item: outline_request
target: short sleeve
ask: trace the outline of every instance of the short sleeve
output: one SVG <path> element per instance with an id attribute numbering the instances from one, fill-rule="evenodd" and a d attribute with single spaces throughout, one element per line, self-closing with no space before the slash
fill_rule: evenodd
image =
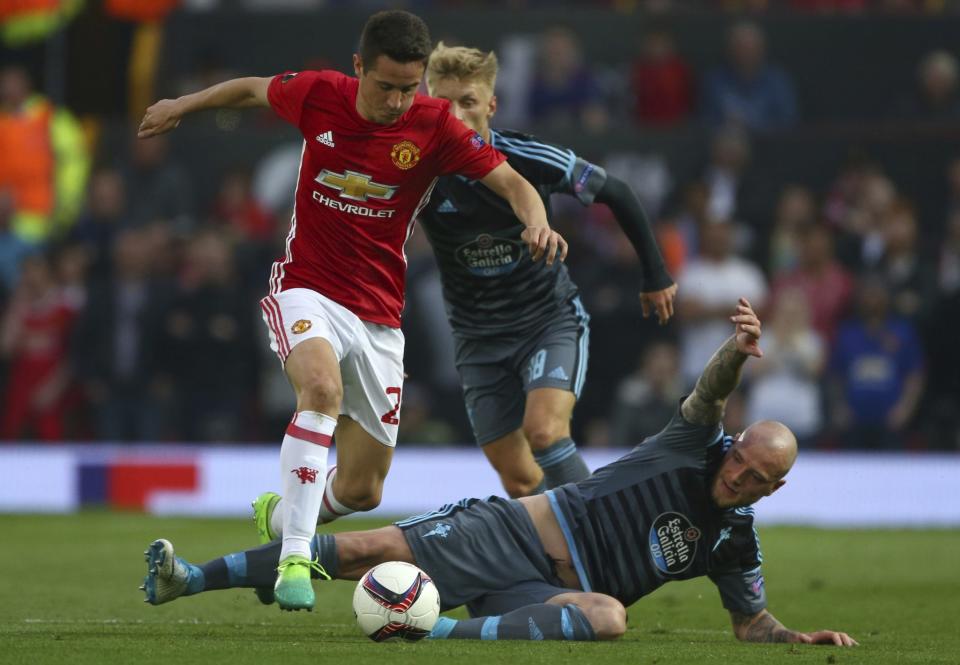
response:
<path id="1" fill-rule="evenodd" d="M 521 165 L 516 167 L 526 179 L 535 185 L 549 187 L 550 193 L 559 193 L 573 196 L 584 205 L 592 204 L 597 194 L 602 188 L 606 180 L 606 173 L 604 169 L 580 157 L 568 148 L 541 141 L 533 137 L 516 133 L 504 133 L 496 133 L 494 144 L 501 150 L 522 160 Z"/>
<path id="2" fill-rule="evenodd" d="M 473 180 L 482 179 L 507 158 L 494 149 L 476 132 L 465 125 L 451 114 L 444 110 L 439 121 L 440 143 L 439 161 L 442 175 L 456 173 Z"/>
<path id="3" fill-rule="evenodd" d="M 702 455 L 707 447 L 722 442 L 724 434 L 722 427 L 719 423 L 710 425 L 699 425 L 688 422 L 681 413 L 681 406 L 686 397 L 685 395 L 679 402 L 673 416 L 669 422 L 661 431 L 645 440 L 642 446 L 657 445 L 669 449 L 679 451 L 686 451 L 698 456 Z"/>
<path id="4" fill-rule="evenodd" d="M 711 574 L 710 579 L 717 585 L 723 607 L 729 611 L 747 615 L 753 615 L 767 607 L 764 579 L 760 567 L 758 567 L 745 571 L 736 571 L 725 573 Z"/>
<path id="5" fill-rule="evenodd" d="M 285 72 L 274 77 L 268 87 L 267 95 L 270 105 L 281 118 L 293 125 L 299 127 L 303 109 L 307 98 L 323 74 L 316 71 L 305 71 L 303 72 Z"/>
<path id="6" fill-rule="evenodd" d="M 592 204 L 598 192 L 602 189 L 607 177 L 605 170 L 601 167 L 576 156 L 571 173 L 561 181 L 561 185 L 556 191 L 574 196 L 584 206 Z"/>
<path id="7" fill-rule="evenodd" d="M 761 569 L 762 556 L 756 531 L 752 526 L 741 525 L 734 528 L 734 534 L 727 542 L 719 541 L 718 546 L 733 549 L 734 559 L 731 564 L 709 574 L 710 578 L 718 588 L 723 606 L 729 611 L 749 615 L 754 614 L 766 608 L 767 604 L 764 579 Z"/>

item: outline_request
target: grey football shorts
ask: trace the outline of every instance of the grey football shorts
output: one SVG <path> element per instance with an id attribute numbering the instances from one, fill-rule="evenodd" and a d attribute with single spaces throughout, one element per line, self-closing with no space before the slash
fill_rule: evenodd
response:
<path id="1" fill-rule="evenodd" d="M 448 504 L 435 511 L 394 523 L 402 530 L 417 565 L 431 577 L 439 591 L 442 611 L 466 604 L 471 616 L 498 615 L 527 605 L 542 603 L 556 595 L 574 590 L 564 588 L 556 575 L 554 564 L 544 550 L 528 513 L 518 501 L 493 497 L 485 500 L 466 499 L 454 504 Z"/>
<path id="2" fill-rule="evenodd" d="M 455 336 L 457 368 L 461 377 L 466 407 L 476 441 L 481 447 L 522 427 L 527 392 L 534 389 L 548 387 L 573 392 L 578 399 L 585 380 L 588 359 L 589 317 L 577 296 L 562 306 L 553 320 L 546 323 L 539 332 L 523 339 L 508 337 L 474 338 Z"/>

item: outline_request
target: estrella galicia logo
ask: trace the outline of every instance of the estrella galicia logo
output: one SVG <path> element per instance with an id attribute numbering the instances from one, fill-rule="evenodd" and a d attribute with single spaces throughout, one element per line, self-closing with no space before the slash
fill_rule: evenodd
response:
<path id="1" fill-rule="evenodd" d="M 455 256 L 458 262 L 472 274 L 481 277 L 496 277 L 509 274 L 516 269 L 521 257 L 523 244 L 518 241 L 493 236 L 489 234 L 481 234 L 474 240 L 458 247 L 455 251 Z"/>
<path id="2" fill-rule="evenodd" d="M 441 522 L 440 522 L 430 531 L 424 534 L 422 538 L 437 536 L 441 538 L 446 539 L 452 529 L 451 525 Z"/>
<path id="3" fill-rule="evenodd" d="M 677 574 L 686 570 L 693 562 L 701 532 L 686 516 L 675 512 L 666 512 L 659 515 L 654 521 L 649 532 L 649 545 L 652 558 L 657 568 L 662 572 L 668 574 Z"/>

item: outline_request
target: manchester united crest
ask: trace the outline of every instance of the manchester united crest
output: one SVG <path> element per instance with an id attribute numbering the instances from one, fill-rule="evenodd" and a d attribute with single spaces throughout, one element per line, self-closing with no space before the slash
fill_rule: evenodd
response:
<path id="1" fill-rule="evenodd" d="M 308 320 L 301 319 L 296 321 L 291 327 L 291 332 L 294 334 L 301 334 L 307 331 L 312 327 L 312 323 Z"/>
<path id="2" fill-rule="evenodd" d="M 391 158 L 395 166 L 403 170 L 409 169 L 415 166 L 419 161 L 421 152 L 419 146 L 408 140 L 404 140 L 392 147 L 391 154 Z"/>

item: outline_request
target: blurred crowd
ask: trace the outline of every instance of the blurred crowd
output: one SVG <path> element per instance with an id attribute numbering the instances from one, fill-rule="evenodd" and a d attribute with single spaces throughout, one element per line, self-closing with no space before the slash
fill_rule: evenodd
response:
<path id="1" fill-rule="evenodd" d="M 623 151 L 608 154 L 602 165 L 634 184 L 651 215 L 668 268 L 679 284 L 676 319 L 663 329 L 641 319 L 637 257 L 605 207 L 554 200 L 555 225 L 571 243 L 569 266 L 592 318 L 588 383 L 575 413 L 575 436 L 582 445 L 629 445 L 660 429 L 731 327 L 728 317 L 738 296 L 747 297 L 764 318 L 764 359 L 750 363 L 726 417 L 729 431 L 757 418 L 779 419 L 794 429 L 804 446 L 834 449 L 959 449 L 960 440 L 960 357 L 952 335 L 960 324 L 960 149 L 941 177 L 945 206 L 927 220 L 881 161 L 862 154 L 850 158 L 821 188 L 802 182 L 758 183 L 751 147 L 755 137 L 804 125 L 791 74 L 768 59 L 764 31 L 754 22 L 734 23 L 727 34 L 727 54 L 709 71 L 693 72 L 666 29 L 652 28 L 643 36 L 639 59 L 622 67 L 619 81 L 584 60 L 576 33 L 559 27 L 504 48 L 502 86 L 506 104 L 493 125 L 535 129 L 545 137 L 573 126 L 604 133 L 625 109 L 649 130 L 694 124 L 709 129 L 710 144 L 696 177 L 676 181 L 666 166 Z M 262 158 L 215 174 L 217 187 L 205 189 L 196 166 L 179 161 L 170 147 L 177 134 L 139 142 L 130 130 L 117 149 L 87 132 L 69 112 L 38 94 L 26 68 L 7 65 L 0 74 L 0 441 L 276 441 L 295 405 L 278 362 L 269 349 L 257 305 L 272 261 L 283 252 L 300 146 L 278 145 Z M 410 443 L 466 443 L 470 441 L 434 259 L 422 233 L 416 232 L 407 245 L 406 370 L 400 441 Z M 960 120 L 957 58 L 946 50 L 933 50 L 917 63 L 917 90 L 890 103 L 890 122 Z M 708 2 L 725 8 L 860 11 L 880 7 L 950 8 L 951 2 L 750 2 Z"/>

